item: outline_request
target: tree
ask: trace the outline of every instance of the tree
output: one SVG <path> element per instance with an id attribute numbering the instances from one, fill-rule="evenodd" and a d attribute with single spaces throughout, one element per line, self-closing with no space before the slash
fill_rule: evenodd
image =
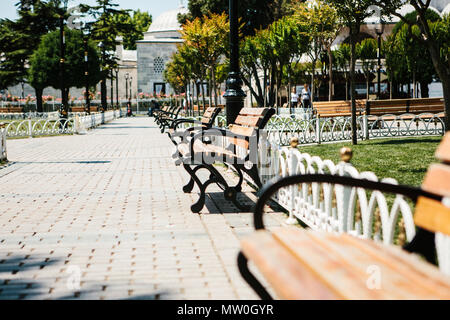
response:
<path id="1" fill-rule="evenodd" d="M 216 93 L 216 78 L 215 74 L 217 65 L 227 46 L 228 40 L 229 26 L 226 13 L 218 14 L 213 13 L 201 19 L 197 18 L 192 21 L 187 21 L 182 28 L 182 37 L 185 41 L 185 45 L 191 47 L 193 52 L 198 58 L 197 63 L 202 65 L 202 73 L 206 78 L 209 71 L 209 77 L 212 83 L 210 87 L 212 92 Z M 212 94 L 210 94 L 210 105 L 212 105 Z M 217 106 L 217 94 L 215 94 L 215 103 Z"/>
<path id="2" fill-rule="evenodd" d="M 269 0 L 265 1 L 253 0 L 240 0 L 238 16 L 240 17 L 243 24 L 242 32 L 244 36 L 253 35 L 258 30 L 267 28 L 271 23 L 286 15 L 290 10 L 289 5 L 292 0 Z M 193 20 L 196 18 L 201 18 L 211 13 L 221 14 L 222 13 L 228 13 L 229 7 L 228 8 L 229 2 L 224 0 L 190 0 L 188 6 L 189 13 L 179 16 L 179 21 L 183 24 L 188 20 Z"/>
<path id="3" fill-rule="evenodd" d="M 332 74 L 333 57 L 331 51 L 331 46 L 341 29 L 341 25 L 339 19 L 336 9 L 323 1 L 319 0 L 307 3 L 298 3 L 294 6 L 295 16 L 299 22 L 299 24 L 303 26 L 305 36 L 309 38 L 310 47 L 308 51 L 308 54 L 312 62 L 311 79 L 311 94 L 313 98 L 315 95 L 315 77 L 317 62 L 323 52 L 326 52 L 328 56 L 329 72 L 329 100 L 331 100 L 333 95 L 333 72 Z"/>
<path id="4" fill-rule="evenodd" d="M 42 112 L 42 93 L 43 89 L 49 86 L 60 89 L 59 66 L 60 55 L 59 51 L 60 45 L 59 31 L 54 31 L 42 37 L 41 43 L 30 58 L 29 64 L 28 77 L 29 83 L 36 89 L 37 107 L 38 111 Z M 65 79 L 65 84 L 67 88 L 74 87 L 83 88 L 86 82 L 84 71 L 85 71 L 84 51 L 83 35 L 81 31 L 66 28 L 65 32 L 66 36 L 66 72 L 71 75 Z M 89 83 L 92 87 L 101 79 L 100 68 L 100 64 L 96 46 L 91 39 L 88 43 Z"/>
<path id="5" fill-rule="evenodd" d="M 351 60 L 351 49 L 349 44 L 343 43 L 337 49 L 333 51 L 334 60 L 335 60 L 338 71 L 339 70 L 343 73 L 345 81 L 345 100 L 348 100 L 348 91 L 349 75 Z"/>
<path id="6" fill-rule="evenodd" d="M 366 99 L 369 99 L 369 89 L 370 77 L 375 69 L 377 62 L 377 41 L 371 38 L 367 38 L 358 43 L 356 49 L 356 53 L 357 57 L 361 60 L 362 65 L 362 69 L 366 79 Z"/>
<path id="7" fill-rule="evenodd" d="M 27 77 L 27 64 L 30 57 L 38 46 L 40 42 L 41 37 L 49 32 L 58 28 L 59 24 L 58 9 L 61 1 L 57 0 L 43 1 L 39 0 L 27 1 L 23 0 L 15 5 L 18 7 L 18 19 L 14 21 L 6 19 L 0 19 L 0 53 L 1 57 L 0 62 L 0 87 L 5 88 L 24 81 Z"/>
<path id="8" fill-rule="evenodd" d="M 427 18 L 427 14 L 430 4 L 430 0 L 425 1 L 411 0 L 410 3 L 414 8 L 417 13 L 417 19 L 413 21 L 409 20 L 396 10 L 403 5 L 403 0 L 374 0 L 373 3 L 381 8 L 383 12 L 400 18 L 408 27 L 410 31 L 409 35 L 419 42 L 425 45 L 428 49 L 435 69 L 442 83 L 445 108 L 445 127 L 447 131 L 450 130 L 450 70 L 449 55 L 445 53 L 448 48 L 449 35 L 440 33 L 448 30 L 446 23 L 448 26 L 448 16 L 441 21 L 433 22 Z M 419 35 L 413 33 L 413 26 L 416 25 L 420 31 Z"/>
<path id="9" fill-rule="evenodd" d="M 106 81 L 111 74 L 111 70 L 114 69 L 117 64 L 115 53 L 116 45 L 120 44 L 116 40 L 120 34 L 129 33 L 134 27 L 126 21 L 118 21 L 113 17 L 128 14 L 129 10 L 119 10 L 115 8 L 119 5 L 114 3 L 114 0 L 96 0 L 97 6 L 80 5 L 81 12 L 89 14 L 96 18 L 96 22 L 93 25 L 91 33 L 91 37 L 95 42 L 99 43 L 101 42 L 103 46 L 101 49 L 101 67 L 102 71 L 101 86 L 101 103 L 103 108 L 106 109 L 107 104 Z"/>
<path id="10" fill-rule="evenodd" d="M 131 26 L 127 32 L 121 32 L 120 34 L 123 38 L 124 48 L 128 50 L 136 50 L 136 41 L 142 40 L 144 36 L 144 32 L 146 32 L 151 24 L 152 20 L 151 15 L 147 12 L 142 12 L 139 10 L 133 12 L 132 16 L 128 13 L 115 15 L 113 16 L 114 24 L 118 25 L 122 25 Z"/>
<path id="11" fill-rule="evenodd" d="M 352 143 L 357 145 L 357 134 L 356 111 L 356 98 L 355 83 L 354 76 L 355 78 L 356 50 L 356 45 L 357 37 L 360 32 L 360 28 L 365 19 L 373 14 L 373 10 L 368 10 L 373 4 L 373 0 L 325 0 L 329 3 L 334 6 L 337 12 L 338 16 L 342 19 L 342 23 L 349 29 L 351 50 L 350 80 L 351 93 L 352 129 Z"/>

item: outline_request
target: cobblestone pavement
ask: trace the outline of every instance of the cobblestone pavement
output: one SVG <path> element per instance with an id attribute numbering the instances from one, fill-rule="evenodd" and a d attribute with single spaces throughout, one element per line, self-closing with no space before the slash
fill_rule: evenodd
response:
<path id="1" fill-rule="evenodd" d="M 169 138 L 159 132 L 152 119 L 145 117 L 129 119 L 119 119 L 83 135 L 11 140 L 7 141 L 9 165 L 0 170 L 0 299 L 255 299 L 255 295 L 242 279 L 237 269 L 236 258 L 239 246 L 239 238 L 252 232 L 251 213 L 238 213 L 235 207 L 224 199 L 218 189 L 210 189 L 205 207 L 200 214 L 192 214 L 189 206 L 197 200 L 196 190 L 191 194 L 184 194 L 181 188 L 189 179 L 182 167 L 175 166 L 171 158 L 172 148 Z M 265 221 L 271 226 L 279 225 L 283 218 L 282 214 L 273 213 Z M 249 187 L 244 187 L 245 196 L 254 199 Z"/>

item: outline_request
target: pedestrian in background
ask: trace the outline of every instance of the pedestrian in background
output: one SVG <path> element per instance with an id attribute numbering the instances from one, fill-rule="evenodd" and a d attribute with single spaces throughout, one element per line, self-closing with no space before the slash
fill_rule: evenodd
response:
<path id="1" fill-rule="evenodd" d="M 303 107 L 307 109 L 311 107 L 311 95 L 308 84 L 304 84 L 304 88 L 302 90 L 301 95 L 302 99 Z"/>

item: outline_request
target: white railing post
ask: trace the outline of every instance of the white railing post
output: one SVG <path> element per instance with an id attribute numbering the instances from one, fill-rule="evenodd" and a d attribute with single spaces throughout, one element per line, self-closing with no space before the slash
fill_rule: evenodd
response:
<path id="1" fill-rule="evenodd" d="M 295 150 L 297 150 L 298 142 L 298 138 L 293 137 L 290 141 L 290 146 L 288 154 L 288 161 L 289 175 L 294 175 L 298 172 L 296 172 L 297 166 L 297 159 L 294 154 Z M 292 185 L 290 186 L 289 187 L 289 195 L 290 199 L 289 206 L 289 216 L 286 220 L 285 223 L 289 225 L 297 224 L 297 220 L 294 216 L 295 202 L 295 193 L 296 185 Z"/>
<path id="2" fill-rule="evenodd" d="M 369 140 L 369 131 L 368 122 L 368 118 L 367 114 L 365 115 L 363 115 L 363 126 L 364 138 L 365 140 Z"/>
<path id="3" fill-rule="evenodd" d="M 33 136 L 32 131 L 32 127 L 31 116 L 30 114 L 28 117 L 28 121 L 29 137 L 32 138 Z"/>
<path id="4" fill-rule="evenodd" d="M 320 121 L 320 117 L 317 117 L 316 120 L 316 141 L 319 145 L 321 142 L 321 134 Z"/>
<path id="5" fill-rule="evenodd" d="M 6 123 L 0 123 L 0 161 L 6 161 L 7 159 L 6 140 Z"/>

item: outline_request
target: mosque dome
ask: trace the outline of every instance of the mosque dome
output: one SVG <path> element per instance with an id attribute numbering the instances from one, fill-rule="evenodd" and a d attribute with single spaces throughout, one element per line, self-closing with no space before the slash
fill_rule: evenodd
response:
<path id="1" fill-rule="evenodd" d="M 170 10 L 163 13 L 154 20 L 151 24 L 147 32 L 150 33 L 156 33 L 163 32 L 176 31 L 181 30 L 180 22 L 179 24 L 178 19 L 178 14 L 185 14 L 189 11 L 183 6 L 180 6 L 178 9 Z"/>

